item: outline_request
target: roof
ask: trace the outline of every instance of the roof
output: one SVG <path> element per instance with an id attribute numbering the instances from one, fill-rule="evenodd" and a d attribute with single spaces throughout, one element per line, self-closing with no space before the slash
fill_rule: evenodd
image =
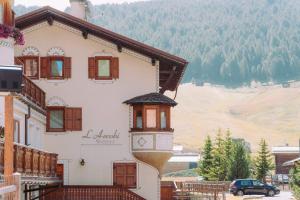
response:
<path id="1" fill-rule="evenodd" d="M 300 157 L 295 159 L 294 159 L 290 161 L 288 161 L 282 164 L 282 166 L 293 166 L 296 162 L 300 162 Z"/>
<path id="2" fill-rule="evenodd" d="M 174 100 L 162 94 L 158 93 L 149 93 L 144 95 L 135 97 L 124 102 L 126 104 L 134 105 L 143 104 L 161 104 L 173 106 L 176 106 L 177 104 Z"/>
<path id="3" fill-rule="evenodd" d="M 196 155 L 176 155 L 171 157 L 168 161 L 169 162 L 199 162 L 200 158 L 200 156 L 195 154 Z"/>
<path id="4" fill-rule="evenodd" d="M 296 153 L 299 153 L 300 150 L 299 147 L 284 146 L 281 146 L 277 147 L 272 147 L 272 152 L 273 154 L 284 153 L 294 153 L 292 154 Z"/>
<path id="5" fill-rule="evenodd" d="M 176 56 L 142 43 L 121 35 L 108 30 L 101 27 L 80 19 L 73 16 L 50 7 L 46 6 L 23 15 L 16 18 L 16 27 L 22 30 L 40 23 L 46 21 L 50 24 L 54 21 L 57 21 L 64 24 L 79 30 L 85 35 L 90 34 L 100 38 L 108 41 L 118 46 L 119 49 L 124 48 L 123 47 L 131 50 L 151 58 L 153 61 L 158 60 L 160 64 L 160 79 L 159 81 L 161 89 L 161 93 L 164 93 L 167 89 L 172 91 L 176 90 L 182 78 L 188 64 L 188 62 L 184 59 Z"/>

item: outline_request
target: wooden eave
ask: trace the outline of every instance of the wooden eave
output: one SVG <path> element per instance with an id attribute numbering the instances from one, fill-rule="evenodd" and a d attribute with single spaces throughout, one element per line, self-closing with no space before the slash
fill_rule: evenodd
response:
<path id="1" fill-rule="evenodd" d="M 159 82 L 161 89 L 161 93 L 163 93 L 167 90 L 173 91 L 176 90 L 182 78 L 188 63 L 186 60 L 150 46 L 113 32 L 88 22 L 75 17 L 71 15 L 64 12 L 59 11 L 48 6 L 46 6 L 16 18 L 16 27 L 22 30 L 30 27 L 40 23 L 46 21 L 50 24 L 52 24 L 54 20 L 79 30 L 82 31 L 83 35 L 87 35 L 90 34 L 108 41 L 118 46 L 118 49 L 126 48 L 151 58 L 154 61 L 158 60 L 160 63 L 160 78 Z"/>

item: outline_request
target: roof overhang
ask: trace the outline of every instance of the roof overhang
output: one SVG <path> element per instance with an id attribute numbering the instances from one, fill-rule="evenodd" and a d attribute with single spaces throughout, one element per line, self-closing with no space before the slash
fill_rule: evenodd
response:
<path id="1" fill-rule="evenodd" d="M 186 60 L 150 46 L 113 32 L 88 22 L 80 19 L 61 11 L 52 8 L 48 6 L 46 6 L 16 18 L 16 27 L 22 30 L 43 22 L 46 21 L 50 24 L 52 24 L 54 20 L 79 30 L 82 31 L 84 37 L 90 34 L 110 42 L 116 45 L 119 49 L 126 48 L 151 58 L 152 62 L 159 61 L 160 65 L 159 71 L 160 77 L 159 83 L 161 88 L 160 92 L 163 93 L 167 90 L 175 91 L 179 85 L 188 64 Z"/>

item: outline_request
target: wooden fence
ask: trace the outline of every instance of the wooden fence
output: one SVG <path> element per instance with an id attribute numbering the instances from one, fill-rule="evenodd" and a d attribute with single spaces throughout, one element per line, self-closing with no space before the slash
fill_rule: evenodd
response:
<path id="1" fill-rule="evenodd" d="M 41 200 L 146 200 L 133 192 L 125 188 L 113 186 L 63 186 L 63 187 L 55 189 L 51 188 L 42 190 L 40 193 L 41 197 L 42 196 Z"/>
<path id="2" fill-rule="evenodd" d="M 198 199 L 203 199 L 203 198 L 215 200 L 220 199 L 226 200 L 226 192 L 228 192 L 230 184 L 230 182 L 218 182 L 206 181 L 202 181 L 200 182 L 175 182 L 176 187 L 176 191 L 174 192 L 173 199 L 183 200 Z"/>
<path id="3" fill-rule="evenodd" d="M 0 176 L 0 199 L 7 200 L 20 200 L 20 178 L 21 178 L 20 174 L 15 174 L 11 176 Z"/>

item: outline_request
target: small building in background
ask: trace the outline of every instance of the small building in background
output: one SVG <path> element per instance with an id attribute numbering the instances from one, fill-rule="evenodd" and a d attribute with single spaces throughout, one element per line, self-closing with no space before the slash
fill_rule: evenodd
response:
<path id="1" fill-rule="evenodd" d="M 166 165 L 164 166 L 163 173 L 164 174 L 181 171 L 197 168 L 198 167 L 198 163 L 200 159 L 200 155 L 198 152 L 187 149 L 180 145 L 177 145 L 173 147 L 173 155 L 168 161 Z"/>
<path id="2" fill-rule="evenodd" d="M 275 173 L 278 174 L 289 174 L 289 172 L 291 168 L 291 166 L 287 166 L 283 165 L 284 163 L 295 159 L 299 157 L 300 153 L 299 151 L 299 147 L 285 146 L 279 146 L 277 147 L 272 147 L 272 153 L 275 157 Z"/>

